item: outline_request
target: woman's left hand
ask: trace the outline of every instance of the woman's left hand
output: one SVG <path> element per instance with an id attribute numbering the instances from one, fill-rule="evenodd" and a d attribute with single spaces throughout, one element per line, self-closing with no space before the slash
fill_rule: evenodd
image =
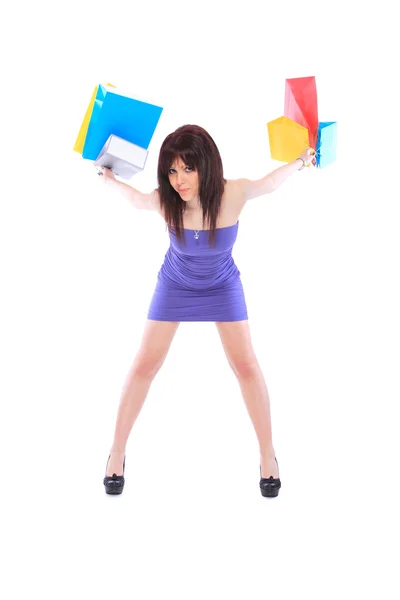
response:
<path id="1" fill-rule="evenodd" d="M 305 166 L 310 166 L 312 163 L 315 167 L 316 161 L 316 153 L 314 149 L 312 148 L 307 148 L 298 156 L 301 158 L 305 161 Z"/>

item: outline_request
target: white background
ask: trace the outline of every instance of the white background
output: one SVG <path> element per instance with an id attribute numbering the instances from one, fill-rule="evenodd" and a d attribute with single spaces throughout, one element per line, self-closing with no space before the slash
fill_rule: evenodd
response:
<path id="1" fill-rule="evenodd" d="M 3 15 L 2 58 L 1 297 L 1 370 L 3 538 L 7 552 L 4 581 L 12 585 L 6 598 L 107 598 L 114 597 L 204 599 L 272 597 L 306 599 L 399 598 L 393 569 L 398 562 L 398 517 L 399 289 L 398 98 L 395 94 L 397 39 L 389 3 L 270 3 L 249 1 L 237 4 L 100 2 L 16 4 Z M 121 497 L 107 497 L 102 484 L 122 385 L 140 343 L 148 306 L 169 239 L 157 214 L 133 209 L 124 198 L 102 188 L 93 167 L 72 149 L 94 86 L 105 81 L 165 108 L 152 141 L 146 170 L 130 182 L 141 191 L 154 190 L 159 147 L 166 135 L 182 124 L 195 123 L 207 128 L 221 150 L 226 178 L 258 178 L 280 165 L 270 159 L 266 122 L 283 115 L 285 78 L 316 75 L 320 120 L 338 121 L 338 158 L 330 168 L 298 172 L 273 194 L 250 201 L 242 213 L 234 257 L 243 277 L 253 341 L 270 392 L 274 441 L 283 485 L 278 499 L 260 497 L 258 444 L 236 381 L 226 362 L 214 323 L 183 323 L 130 436 L 127 449 L 125 490 Z"/>

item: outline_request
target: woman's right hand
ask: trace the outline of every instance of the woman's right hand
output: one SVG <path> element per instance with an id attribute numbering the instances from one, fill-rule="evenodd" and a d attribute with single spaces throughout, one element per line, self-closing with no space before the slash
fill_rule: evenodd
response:
<path id="1" fill-rule="evenodd" d="M 104 184 L 109 183 L 107 182 L 111 179 L 115 180 L 115 178 L 114 174 L 112 170 L 105 167 L 101 167 L 97 166 L 98 174 L 103 180 Z"/>

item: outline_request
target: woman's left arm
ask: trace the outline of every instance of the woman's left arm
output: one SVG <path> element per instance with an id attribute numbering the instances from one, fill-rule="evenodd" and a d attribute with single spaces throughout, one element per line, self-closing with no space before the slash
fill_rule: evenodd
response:
<path id="1" fill-rule="evenodd" d="M 315 163 L 315 152 L 312 148 L 308 148 L 300 154 L 299 158 L 287 164 L 280 167 L 269 173 L 264 177 L 258 180 L 239 179 L 237 182 L 240 186 L 244 197 L 244 201 L 273 192 L 291 175 L 296 171 L 301 170 L 306 166 Z"/>

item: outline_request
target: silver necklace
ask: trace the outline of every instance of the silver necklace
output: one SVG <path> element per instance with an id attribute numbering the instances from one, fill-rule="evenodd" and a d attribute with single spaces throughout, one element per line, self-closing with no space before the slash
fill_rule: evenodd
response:
<path id="1" fill-rule="evenodd" d="M 203 229 L 195 230 L 197 229 L 193 229 L 194 235 L 194 237 L 196 240 L 199 239 L 199 232 Z M 203 227 L 204 225 L 204 218 L 203 220 Z M 191 215 L 191 219 L 192 221 L 192 217 Z"/>

